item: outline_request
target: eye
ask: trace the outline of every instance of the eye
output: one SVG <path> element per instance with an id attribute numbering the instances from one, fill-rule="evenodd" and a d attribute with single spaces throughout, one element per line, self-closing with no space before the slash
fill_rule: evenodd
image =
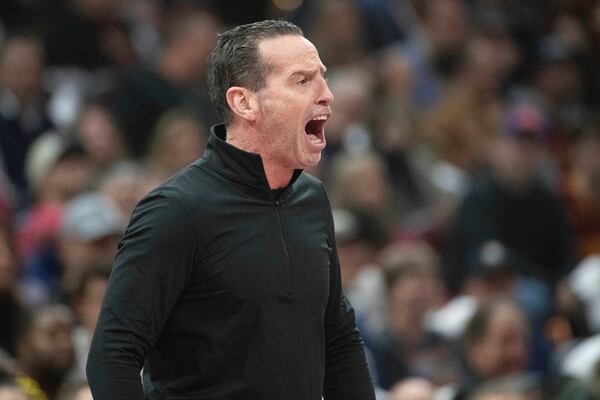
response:
<path id="1" fill-rule="evenodd" d="M 305 85 L 309 83 L 309 79 L 305 77 L 301 79 L 296 83 L 299 85 Z"/>

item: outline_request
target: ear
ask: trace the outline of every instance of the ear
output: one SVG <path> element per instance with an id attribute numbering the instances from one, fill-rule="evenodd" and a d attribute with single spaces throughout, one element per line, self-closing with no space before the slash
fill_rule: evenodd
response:
<path id="1" fill-rule="evenodd" d="M 237 86 L 233 86 L 228 89 L 226 93 L 226 98 L 229 106 L 234 114 L 248 121 L 255 121 L 258 109 L 258 103 L 256 100 L 256 94 L 247 88 Z"/>

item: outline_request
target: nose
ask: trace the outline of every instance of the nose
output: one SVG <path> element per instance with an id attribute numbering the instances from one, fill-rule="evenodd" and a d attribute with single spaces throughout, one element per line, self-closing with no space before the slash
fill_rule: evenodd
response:
<path id="1" fill-rule="evenodd" d="M 334 99 L 334 95 L 333 94 L 330 90 L 328 86 L 327 82 L 324 78 L 320 78 L 322 79 L 322 84 L 318 100 L 319 105 L 327 106 L 331 105 Z"/>

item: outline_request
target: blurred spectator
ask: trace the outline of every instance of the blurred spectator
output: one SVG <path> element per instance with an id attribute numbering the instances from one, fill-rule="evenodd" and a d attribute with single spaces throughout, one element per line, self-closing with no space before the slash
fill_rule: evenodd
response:
<path id="1" fill-rule="evenodd" d="M 378 113 L 373 124 L 373 146 L 383 158 L 389 172 L 390 183 L 394 201 L 394 210 L 399 219 L 400 234 L 404 236 L 423 238 L 434 243 L 442 237 L 450 216 L 454 211 L 456 206 L 454 198 L 435 182 L 433 174 L 435 164 L 431 152 L 422 139 L 420 129 L 416 116 L 403 100 L 394 97 L 394 93 L 389 98 L 383 99 Z"/>
<path id="2" fill-rule="evenodd" d="M 538 60 L 528 86 L 517 88 L 511 92 L 511 98 L 515 101 L 532 103 L 541 109 L 551 120 L 553 129 L 548 138 L 549 143 L 558 161 L 563 165 L 569 142 L 583 127 L 584 122 L 589 112 L 585 104 L 584 93 L 584 78 L 573 49 L 560 37 L 550 35 L 539 39 L 538 48 Z"/>
<path id="3" fill-rule="evenodd" d="M 367 49 L 372 52 L 376 51 L 401 41 L 407 36 L 413 34 L 416 30 L 420 29 L 419 23 L 414 5 L 417 2 L 411 1 L 398 2 L 391 0 L 355 0 L 355 2 L 361 10 L 364 21 L 365 41 Z"/>
<path id="4" fill-rule="evenodd" d="M 82 384 L 87 382 L 85 368 L 92 337 L 96 324 L 108 282 L 110 271 L 110 267 L 96 267 L 84 271 L 81 275 L 74 294 L 72 307 L 74 311 L 77 322 L 73 335 L 76 360 L 74 368 L 71 372 L 69 378 L 70 382 L 76 384 Z"/>
<path id="5" fill-rule="evenodd" d="M 381 335 L 386 326 L 386 317 L 387 311 L 384 290 L 384 281 L 382 269 L 378 264 L 380 252 L 388 240 L 388 233 L 376 216 L 365 210 L 355 209 L 333 208 L 333 214 L 335 233 L 343 291 L 353 307 L 355 314 L 357 325 L 365 342 L 368 364 L 376 390 L 376 397 L 380 400 L 380 381 L 370 348 L 374 339 Z"/>
<path id="6" fill-rule="evenodd" d="M 381 222 L 372 214 L 364 210 L 352 209 L 334 208 L 333 213 L 335 232 L 343 290 L 355 310 L 358 325 L 362 333 L 367 339 L 381 333 L 385 325 L 386 314 L 383 272 L 378 264 L 380 252 L 387 241 L 388 235 Z"/>
<path id="7" fill-rule="evenodd" d="M 391 388 L 390 393 L 389 400 L 435 400 L 435 393 L 434 386 L 428 380 L 421 378 L 407 378 L 397 383 Z"/>
<path id="8" fill-rule="evenodd" d="M 518 265 L 523 262 L 513 251 L 497 241 L 492 240 L 484 243 L 472 251 L 467 258 L 466 277 L 459 295 L 455 296 L 441 308 L 432 313 L 429 317 L 427 322 L 432 330 L 451 340 L 458 340 L 462 337 L 467 324 L 479 306 L 499 297 L 514 298 L 523 309 L 531 323 L 540 328 L 548 315 L 548 311 L 551 306 L 552 297 L 550 291 L 539 284 L 519 274 L 519 270 L 524 269 Z"/>
<path id="9" fill-rule="evenodd" d="M 359 9 L 354 2 L 341 0 L 320 1 L 318 11 L 315 15 L 314 26 L 310 31 L 313 42 L 318 49 L 324 64 L 330 68 L 355 64 L 363 60 L 366 54 L 365 44 L 364 23 Z"/>
<path id="10" fill-rule="evenodd" d="M 451 344 L 440 336 L 428 330 L 425 321 L 427 314 L 442 303 L 443 292 L 438 255 L 430 246 L 422 242 L 409 243 L 393 245 L 382 254 L 382 264 L 384 269 L 388 301 L 388 327 L 377 340 L 377 344 L 373 348 L 378 372 L 383 388 L 388 388 L 401 379 L 411 376 L 420 376 L 430 380 L 438 386 L 455 380 L 456 367 Z"/>
<path id="11" fill-rule="evenodd" d="M 23 319 L 19 328 L 20 332 L 17 347 L 17 363 L 21 373 L 16 376 L 15 380 L 22 389 L 31 396 L 32 400 L 40 400 L 44 399 L 53 400 L 57 399 L 64 384 L 67 374 L 74 364 L 74 350 L 72 338 L 73 323 L 71 313 L 67 307 L 60 305 L 47 305 L 36 309 L 29 313 L 22 315 Z"/>
<path id="12" fill-rule="evenodd" d="M 468 254 L 487 240 L 496 240 L 508 247 L 524 262 L 519 264 L 523 269 L 517 273 L 538 280 L 551 288 L 572 268 L 573 258 L 572 239 L 563 204 L 560 200 L 540 179 L 541 167 L 544 151 L 543 141 L 544 135 L 542 120 L 534 109 L 523 109 L 518 107 L 509 111 L 505 118 L 514 122 L 505 124 L 503 131 L 494 137 L 489 148 L 489 170 L 484 171 L 476 178 L 461 205 L 448 238 L 445 276 L 451 288 L 456 291 L 464 282 Z"/>
<path id="13" fill-rule="evenodd" d="M 36 138 L 54 126 L 47 113 L 47 96 L 42 87 L 42 74 L 44 63 L 44 56 L 42 46 L 38 39 L 32 36 L 11 36 L 0 48 L 0 158 L 3 163 L 2 167 L 16 191 L 16 206 L 20 209 L 28 205 L 28 183 L 25 176 L 25 158 L 30 147 Z"/>
<path id="14" fill-rule="evenodd" d="M 376 101 L 385 104 L 390 102 L 399 107 L 414 111 L 416 107 L 412 103 L 416 84 L 415 79 L 415 74 L 406 58 L 394 48 L 386 48 L 374 55 L 371 59 L 374 64 L 372 67 L 374 76 L 378 79 L 378 87 L 382 98 Z M 376 114 L 374 118 L 379 118 Z"/>
<path id="15" fill-rule="evenodd" d="M 530 328 L 525 316 L 516 303 L 506 299 L 498 299 L 482 305 L 469 321 L 464 336 L 464 346 L 466 369 L 467 375 L 457 399 L 461 399 L 480 383 L 525 373 L 528 367 Z"/>
<path id="16" fill-rule="evenodd" d="M 455 400 L 464 399 L 479 385 L 509 378 L 522 380 L 532 387 L 537 387 L 545 393 L 537 399 L 569 399 L 578 398 L 591 400 L 589 392 L 580 381 L 560 374 L 551 378 L 547 382 L 534 375 L 528 373 L 528 360 L 532 345 L 530 333 L 530 327 L 522 311 L 514 301 L 505 298 L 501 298 L 482 305 L 469 322 L 464 338 L 464 345 L 466 369 L 467 375 Z"/>
<path id="17" fill-rule="evenodd" d="M 499 93 L 505 78 L 511 67 L 503 61 L 506 57 L 492 37 L 480 35 L 470 39 L 464 59 L 449 87 L 446 96 L 424 116 L 424 135 L 438 158 L 442 161 L 448 163 L 468 175 L 476 171 L 486 163 L 487 147 L 498 130 L 502 109 L 502 100 Z"/>
<path id="18" fill-rule="evenodd" d="M 45 2 L 43 13 L 44 18 L 43 29 L 44 43 L 46 48 L 49 65 L 56 66 L 77 67 L 92 70 L 97 68 L 116 65 L 122 67 L 131 65 L 136 61 L 136 56 L 129 38 L 128 28 L 120 18 L 120 7 L 126 3 L 119 0 L 60 0 Z"/>
<path id="19" fill-rule="evenodd" d="M 98 190 L 112 201 L 120 211 L 123 218 L 128 219 L 137 203 L 141 200 L 144 195 L 154 188 L 154 185 L 159 183 L 157 176 L 151 176 L 138 164 L 134 162 L 123 162 L 115 164 L 107 171 L 99 177 Z"/>
<path id="20" fill-rule="evenodd" d="M 167 178 L 202 156 L 208 138 L 208 134 L 201 120 L 194 114 L 185 110 L 173 109 L 164 113 L 157 122 L 151 138 L 147 159 L 146 163 L 155 179 L 161 181 Z"/>
<path id="21" fill-rule="evenodd" d="M 114 164 L 125 159 L 126 155 L 124 140 L 123 136 L 113 116 L 107 107 L 99 103 L 89 103 L 81 112 L 77 123 L 74 129 L 74 133 L 80 141 L 95 169 L 96 173 L 101 173 L 107 170 Z"/>
<path id="22" fill-rule="evenodd" d="M 562 189 L 575 239 L 577 257 L 581 259 L 587 256 L 600 253 L 600 156 L 600 121 L 588 126 L 579 138 L 577 138 L 573 146 L 568 170 L 565 174 Z"/>
<path id="23" fill-rule="evenodd" d="M 114 204 L 104 196 L 93 191 L 77 197 L 67 204 L 61 221 L 59 234 L 56 241 L 45 246 L 27 266 L 24 278 L 25 295 L 29 303 L 38 303 L 52 299 L 67 301 L 74 294 L 78 282 L 81 276 L 86 270 L 99 266 L 110 265 L 116 252 L 118 241 L 124 230 L 125 220 Z"/>
<path id="24" fill-rule="evenodd" d="M 63 203 L 89 187 L 93 172 L 90 163 L 89 157 L 79 142 L 71 138 L 55 133 L 48 133 L 35 140 L 27 156 L 26 166 L 27 180 L 35 196 L 36 204 L 51 203 Z"/>
<path id="25" fill-rule="evenodd" d="M 386 230 L 395 227 L 397 220 L 394 212 L 390 181 L 384 162 L 380 155 L 376 152 L 345 154 L 339 154 L 332 164 L 330 173 L 326 181 L 333 206 L 364 209 L 372 213 L 386 225 Z"/>
<path id="26" fill-rule="evenodd" d="M 0 349 L 14 356 L 17 336 L 16 327 L 16 323 L 22 310 L 17 291 L 17 284 L 20 272 L 20 261 L 12 226 L 7 222 L 0 219 Z"/>
<path id="27" fill-rule="evenodd" d="M 370 97 L 372 93 L 373 80 L 365 69 L 357 67 L 343 67 L 328 72 L 328 84 L 336 99 L 335 104 L 335 111 L 326 125 L 327 139 L 327 145 L 324 156 L 326 165 L 319 167 L 327 169 L 329 161 L 342 151 L 353 153 L 365 152 L 371 148 L 371 138 L 368 123 L 370 108 Z"/>
<path id="28" fill-rule="evenodd" d="M 53 241 L 59 228 L 62 212 L 62 206 L 73 197 L 87 189 L 90 185 L 92 180 L 92 168 L 86 154 L 80 144 L 68 138 L 55 133 L 48 133 L 35 140 L 27 156 L 26 165 L 27 178 L 31 189 L 35 197 L 35 203 L 24 213 L 22 225 L 19 229 L 19 248 L 26 263 L 42 247 Z"/>
<path id="29" fill-rule="evenodd" d="M 197 114 L 206 125 L 206 129 L 218 120 L 209 99 L 204 84 L 208 55 L 216 42 L 217 34 L 221 28 L 219 20 L 207 11 L 193 10 L 185 10 L 185 13 L 172 15 L 167 24 L 164 46 L 155 64 L 149 68 L 140 65 L 127 73 L 121 80 L 114 94 L 114 111 L 118 121 L 123 130 L 127 147 L 131 155 L 137 158 L 145 155 L 148 150 L 150 136 L 159 117 L 167 110 L 177 107 L 188 108 Z"/>
<path id="30" fill-rule="evenodd" d="M 447 79 L 452 75 L 460 59 L 468 34 L 469 28 L 467 10 L 464 0 L 432 0 L 430 1 L 418 2 L 422 7 L 418 8 L 417 13 L 420 17 L 420 29 L 416 29 L 413 36 L 407 38 L 399 49 L 410 65 L 415 78 L 415 93 L 414 104 L 418 110 L 424 110 L 435 104 L 444 93 Z"/>

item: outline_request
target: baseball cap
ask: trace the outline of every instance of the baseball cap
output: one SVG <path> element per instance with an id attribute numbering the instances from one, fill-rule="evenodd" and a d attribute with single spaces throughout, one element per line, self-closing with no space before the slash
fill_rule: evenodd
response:
<path id="1" fill-rule="evenodd" d="M 495 240 L 491 240 L 485 242 L 480 246 L 475 249 L 469 254 L 467 262 L 468 272 L 469 276 L 478 277 L 488 277 L 502 274 L 507 275 L 516 273 L 517 259 L 511 250 L 499 241 Z"/>
<path id="2" fill-rule="evenodd" d="M 119 235 L 123 233 L 125 228 L 125 221 L 121 214 L 112 201 L 105 196 L 99 193 L 94 192 L 84 194 L 77 197 L 67 204 L 64 214 L 61 229 L 62 236 L 88 241 L 94 241 L 112 235 Z"/>
<path id="3" fill-rule="evenodd" d="M 44 180 L 48 170 L 52 169 L 57 163 L 66 158 L 72 156 L 85 156 L 85 151 L 80 143 L 74 139 L 66 136 L 59 133 L 50 131 L 37 138 L 32 144 L 27 154 L 26 159 L 25 170 L 28 183 L 32 188 L 38 188 Z"/>

